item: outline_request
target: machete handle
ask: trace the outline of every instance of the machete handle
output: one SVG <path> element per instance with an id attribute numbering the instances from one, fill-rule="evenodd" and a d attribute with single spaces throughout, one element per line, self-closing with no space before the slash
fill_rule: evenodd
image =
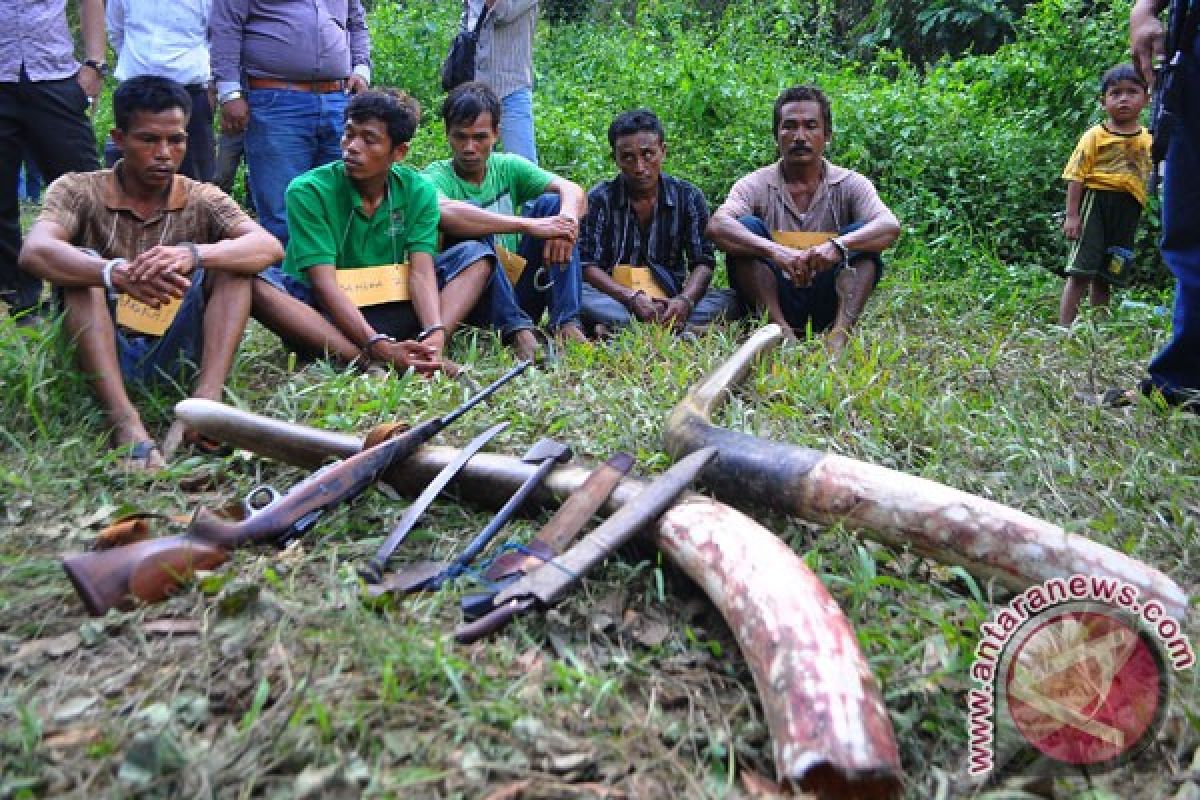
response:
<path id="1" fill-rule="evenodd" d="M 454 636 L 456 642 L 462 644 L 468 644 L 493 633 L 503 627 L 516 615 L 532 608 L 537 601 L 532 595 L 519 598 L 513 598 L 503 605 L 474 621 L 457 627 Z"/>

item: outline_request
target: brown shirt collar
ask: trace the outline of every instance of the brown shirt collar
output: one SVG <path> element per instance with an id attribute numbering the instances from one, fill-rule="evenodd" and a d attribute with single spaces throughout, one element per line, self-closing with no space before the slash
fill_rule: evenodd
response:
<path id="1" fill-rule="evenodd" d="M 106 208 L 113 211 L 121 210 L 136 214 L 133 209 L 129 199 L 118 177 L 118 170 L 122 169 L 123 160 L 119 160 L 110 171 L 105 184 L 104 201 Z M 180 211 L 185 207 L 188 195 L 186 183 L 182 176 L 175 174 L 172 179 L 171 187 L 165 204 L 162 211 L 167 212 Z"/>

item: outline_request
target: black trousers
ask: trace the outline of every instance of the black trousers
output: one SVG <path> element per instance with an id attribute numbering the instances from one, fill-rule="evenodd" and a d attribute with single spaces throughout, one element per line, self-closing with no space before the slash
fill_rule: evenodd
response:
<path id="1" fill-rule="evenodd" d="M 37 304 L 43 282 L 18 269 L 17 262 L 22 243 L 17 192 L 18 175 L 25 152 L 29 152 L 48 185 L 65 172 L 95 170 L 99 168 L 96 143 L 88 111 L 87 96 L 74 77 L 52 81 L 29 81 L 23 70 L 19 82 L 0 82 L 0 298 L 9 304 L 11 314 Z"/>

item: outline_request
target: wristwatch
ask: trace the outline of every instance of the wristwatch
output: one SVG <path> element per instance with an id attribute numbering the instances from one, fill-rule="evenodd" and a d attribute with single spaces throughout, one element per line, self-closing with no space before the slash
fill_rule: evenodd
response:
<path id="1" fill-rule="evenodd" d="M 99 74 L 102 78 L 107 79 L 110 73 L 110 68 L 108 64 L 102 61 L 98 61 L 94 59 L 88 59 L 83 62 L 83 66 L 90 67 Z"/>

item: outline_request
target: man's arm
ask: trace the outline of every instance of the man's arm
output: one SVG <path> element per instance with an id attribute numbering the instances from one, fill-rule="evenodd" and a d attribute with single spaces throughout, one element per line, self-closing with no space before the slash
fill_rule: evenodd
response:
<path id="1" fill-rule="evenodd" d="M 219 109 L 221 130 L 226 133 L 238 133 L 244 131 L 248 120 L 249 107 L 241 95 L 242 45 L 245 24 L 249 11 L 250 0 L 213 0 L 209 25 L 211 66 L 220 105 Z M 232 99 L 230 94 L 236 92 L 240 94 Z"/>
<path id="2" fill-rule="evenodd" d="M 442 231 L 457 239 L 469 239 L 478 238 L 493 234 L 508 233 L 526 234 L 532 232 L 532 224 L 535 220 L 514 215 L 502 214 L 486 210 L 470 203 L 439 196 L 438 205 L 440 213 L 440 227 Z"/>
<path id="3" fill-rule="evenodd" d="M 1153 90 L 1154 66 L 1157 58 L 1163 54 L 1164 44 L 1164 28 L 1158 16 L 1167 4 L 1167 0 L 1138 0 L 1132 8 L 1130 18 L 1130 35 L 1133 63 L 1138 72 Z"/>
<path id="4" fill-rule="evenodd" d="M 543 262 L 552 265 L 560 265 L 568 262 L 578 237 L 579 230 L 578 223 L 587 212 L 587 202 L 585 193 L 579 185 L 558 176 L 554 176 L 543 191 L 557 193 L 560 198 L 560 211 L 557 217 L 552 218 L 546 227 L 553 230 L 568 230 L 566 234 L 548 235 L 535 234 L 546 241 L 543 251 Z"/>
<path id="5" fill-rule="evenodd" d="M 348 82 L 348 93 L 356 94 L 369 88 L 371 80 L 371 47 L 366 14 L 360 0 L 350 0 L 348 7 L 347 31 L 351 53 L 352 73 Z"/>
<path id="6" fill-rule="evenodd" d="M 80 0 L 81 29 L 84 47 L 85 59 L 103 63 L 106 59 L 105 22 L 105 10 L 103 0 Z M 103 87 L 103 76 L 91 68 L 85 66 L 80 68 L 76 78 L 88 97 L 93 100 L 99 95 Z"/>
<path id="7" fill-rule="evenodd" d="M 53 220 L 42 219 L 36 222 L 26 238 L 19 259 L 20 268 L 61 288 L 104 287 L 104 270 L 111 260 L 84 252 L 70 243 L 68 230 Z M 130 263 L 115 263 L 110 271 L 111 284 L 116 291 L 128 294 L 137 300 L 155 307 L 181 296 L 190 285 L 190 279 L 177 271 L 161 271 L 138 278 L 133 277 Z"/>

